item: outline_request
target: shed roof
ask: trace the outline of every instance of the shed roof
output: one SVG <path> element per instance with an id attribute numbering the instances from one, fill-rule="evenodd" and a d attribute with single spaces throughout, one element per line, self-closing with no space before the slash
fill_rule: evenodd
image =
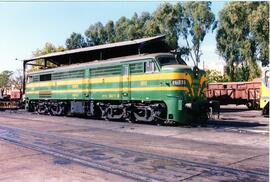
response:
<path id="1" fill-rule="evenodd" d="M 44 60 L 48 60 L 54 63 L 59 65 L 66 64 L 80 63 L 87 62 L 95 60 L 99 60 L 112 58 L 116 57 L 134 55 L 140 53 L 146 53 L 165 52 L 170 50 L 170 47 L 166 44 L 164 40 L 165 36 L 163 35 L 159 35 L 157 36 L 151 37 L 138 39 L 113 43 L 87 47 L 52 53 L 36 57 L 29 58 L 22 60 L 26 63 L 36 60 L 42 59 Z"/>
<path id="2" fill-rule="evenodd" d="M 100 61 L 96 60 L 91 62 L 80 63 L 69 65 L 62 66 L 60 67 L 43 70 L 39 70 L 34 72 L 27 73 L 30 75 L 45 73 L 50 73 L 56 71 L 64 70 L 69 69 L 69 70 L 81 68 L 85 68 L 90 66 L 103 65 L 113 65 L 117 63 L 124 62 L 130 62 L 130 61 L 146 59 L 153 58 L 161 56 L 175 56 L 171 53 L 155 53 L 151 54 L 144 54 L 128 56 L 123 57 L 113 58 L 105 60 Z"/>

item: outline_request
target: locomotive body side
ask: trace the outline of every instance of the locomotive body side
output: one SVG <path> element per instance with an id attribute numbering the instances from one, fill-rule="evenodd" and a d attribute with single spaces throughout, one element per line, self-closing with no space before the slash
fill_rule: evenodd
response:
<path id="1" fill-rule="evenodd" d="M 26 86 L 26 90 L 27 110 L 42 113 L 51 113 L 57 115 L 70 114 L 85 114 L 89 116 L 100 117 L 106 119 L 125 119 L 130 121 L 161 122 L 175 122 L 179 124 L 184 124 L 195 120 L 194 116 L 202 116 L 206 120 L 207 108 L 205 93 L 206 92 L 205 73 L 196 67 L 192 70 L 189 66 L 179 64 L 172 54 L 161 53 L 152 55 L 136 56 L 90 63 L 86 63 L 36 72 L 28 75 L 28 82 Z"/>

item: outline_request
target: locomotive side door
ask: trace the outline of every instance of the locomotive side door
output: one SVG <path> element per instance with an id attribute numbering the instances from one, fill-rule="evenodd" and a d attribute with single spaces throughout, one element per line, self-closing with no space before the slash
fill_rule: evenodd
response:
<path id="1" fill-rule="evenodd" d="M 87 95 L 86 95 L 88 99 L 88 100 L 92 100 L 91 85 L 91 77 L 92 79 L 91 74 L 91 69 L 88 69 L 88 71 L 85 77 L 87 81 L 86 88 L 85 88 L 87 91 Z"/>
<path id="2" fill-rule="evenodd" d="M 130 100 L 131 95 L 130 86 L 130 72 L 129 65 L 123 65 L 122 72 L 122 100 Z"/>

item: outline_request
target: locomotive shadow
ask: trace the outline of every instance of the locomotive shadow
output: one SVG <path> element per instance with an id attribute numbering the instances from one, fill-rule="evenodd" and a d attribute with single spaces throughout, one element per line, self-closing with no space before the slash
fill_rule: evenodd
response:
<path id="1" fill-rule="evenodd" d="M 237 112 L 250 111 L 250 109 L 246 108 L 220 108 L 220 112 L 223 113 Z"/>
<path id="2" fill-rule="evenodd" d="M 209 120 L 207 123 L 207 127 L 218 128 L 232 127 L 239 128 L 249 128 L 263 126 L 268 126 L 268 124 L 264 124 L 257 122 L 242 121 L 228 120 Z"/>

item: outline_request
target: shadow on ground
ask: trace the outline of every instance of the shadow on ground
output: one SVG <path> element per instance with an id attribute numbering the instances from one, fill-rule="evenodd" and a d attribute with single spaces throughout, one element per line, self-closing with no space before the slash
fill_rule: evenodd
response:
<path id="1" fill-rule="evenodd" d="M 237 112 L 250 111 L 248 108 L 221 108 L 220 111 L 222 113 Z"/>
<path id="2" fill-rule="evenodd" d="M 220 120 L 209 120 L 207 124 L 208 124 L 208 127 L 236 127 L 245 128 L 254 127 L 263 126 L 267 126 L 267 124 L 264 124 L 256 122 L 249 122 L 241 121 L 241 122 L 233 120 L 228 120 L 224 121 Z"/>

